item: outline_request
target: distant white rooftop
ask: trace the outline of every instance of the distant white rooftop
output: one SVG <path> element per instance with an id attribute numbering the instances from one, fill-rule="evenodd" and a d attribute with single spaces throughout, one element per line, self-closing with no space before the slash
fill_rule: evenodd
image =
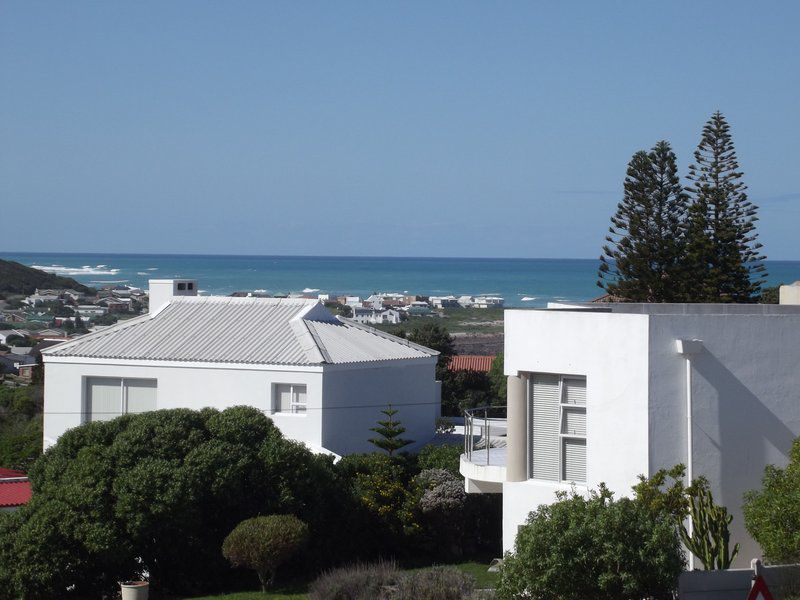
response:
<path id="1" fill-rule="evenodd" d="M 113 359 L 287 365 L 339 364 L 434 357 L 437 352 L 359 324 L 334 317 L 318 300 L 293 298 L 198 297 L 175 297 L 158 312 L 131 319 L 72 341 L 57 345 L 44 351 L 45 356 Z"/>

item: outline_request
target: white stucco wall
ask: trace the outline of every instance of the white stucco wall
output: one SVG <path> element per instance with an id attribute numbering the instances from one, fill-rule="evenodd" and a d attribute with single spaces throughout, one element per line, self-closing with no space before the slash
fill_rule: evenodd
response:
<path id="1" fill-rule="evenodd" d="M 45 363 L 45 397 L 44 442 L 46 448 L 51 445 L 68 429 L 81 424 L 83 416 L 85 377 L 123 377 L 157 379 L 157 408 L 185 408 L 198 409 L 206 407 L 222 409 L 237 405 L 250 405 L 265 411 L 287 437 L 319 446 L 321 441 L 321 423 L 322 373 L 319 366 L 293 370 L 275 370 L 247 368 L 239 369 L 221 366 L 195 367 L 178 364 L 137 365 L 111 361 L 88 364 L 60 361 L 69 359 L 48 358 Z M 306 384 L 308 409 L 307 415 L 271 414 L 271 390 L 274 383 Z"/>
<path id="2" fill-rule="evenodd" d="M 768 463 L 785 467 L 793 439 L 800 434 L 800 313 L 795 315 L 651 315 L 650 320 L 650 470 L 686 462 L 686 418 L 685 359 L 675 352 L 674 339 L 703 339 L 703 351 L 692 358 L 693 432 L 693 468 L 695 476 L 704 475 L 709 479 L 716 502 L 725 505 L 734 517 L 731 527 L 732 540 L 743 545 L 736 566 L 746 567 L 752 557 L 761 557 L 761 550 L 745 531 L 741 508 L 746 490 L 760 488 L 764 468 Z"/>
<path id="3" fill-rule="evenodd" d="M 265 411 L 287 437 L 340 454 L 375 450 L 366 440 L 374 434 L 369 430 L 381 416 L 376 405 L 394 404 L 400 411 L 398 417 L 408 429 L 406 436 L 421 445 L 433 437 L 439 398 L 435 375 L 435 358 L 335 366 L 289 367 L 238 367 L 230 365 L 188 366 L 183 363 L 162 363 L 136 364 L 132 362 L 71 359 L 48 357 L 45 364 L 45 398 L 44 443 L 47 448 L 66 430 L 81 424 L 83 416 L 85 377 L 123 377 L 157 379 L 157 408 L 197 408 L 210 407 L 221 409 L 237 405 L 250 405 Z M 272 413 L 272 386 L 279 383 L 306 384 L 308 410 L 304 414 Z"/>
<path id="4" fill-rule="evenodd" d="M 595 487 L 602 481 L 617 495 L 629 495 L 638 474 L 648 474 L 648 323 L 646 315 L 532 310 L 506 310 L 505 315 L 505 372 L 507 376 L 531 372 L 584 375 L 587 383 L 587 487 Z M 518 526 L 524 523 L 529 512 L 541 504 L 553 502 L 556 490 L 570 490 L 570 485 L 547 481 L 529 480 L 503 484 L 503 537 L 504 551 L 512 549 Z"/>
<path id="5" fill-rule="evenodd" d="M 325 398 L 322 437 L 323 446 L 331 449 L 340 454 L 375 451 L 375 447 L 366 440 L 377 435 L 369 430 L 377 425 L 377 420 L 386 418 L 380 413 L 390 404 L 399 411 L 395 417 L 407 430 L 401 437 L 415 441 L 405 450 L 413 450 L 430 441 L 435 432 L 435 419 L 439 412 L 440 396 L 439 387 L 435 379 L 436 356 L 428 359 L 405 361 L 389 361 L 381 363 L 367 363 L 359 365 L 333 365 L 324 367 L 323 393 Z"/>

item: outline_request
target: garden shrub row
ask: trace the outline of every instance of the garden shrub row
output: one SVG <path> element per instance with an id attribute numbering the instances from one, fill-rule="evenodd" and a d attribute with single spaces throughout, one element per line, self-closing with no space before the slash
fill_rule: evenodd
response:
<path id="1" fill-rule="evenodd" d="M 335 465 L 331 458 L 310 453 L 303 445 L 285 439 L 268 418 L 255 408 L 235 407 L 223 411 L 175 409 L 121 417 L 111 421 L 89 423 L 69 431 L 35 463 L 30 472 L 34 493 L 30 503 L 15 513 L 0 514 L 0 597 L 27 598 L 101 597 L 115 593 L 118 581 L 149 577 L 153 594 L 189 595 L 257 585 L 253 572 L 232 569 L 221 553 L 223 541 L 240 522 L 261 515 L 294 515 L 308 525 L 308 545 L 280 570 L 286 575 L 312 572 L 358 561 L 395 558 L 406 563 L 429 564 L 462 557 L 495 556 L 500 553 L 501 509 L 499 497 L 463 494 L 463 481 L 449 469 L 421 469 L 433 464 L 406 454 L 390 457 L 382 453 L 348 456 Z M 449 451 L 428 451 L 429 458 Z"/>

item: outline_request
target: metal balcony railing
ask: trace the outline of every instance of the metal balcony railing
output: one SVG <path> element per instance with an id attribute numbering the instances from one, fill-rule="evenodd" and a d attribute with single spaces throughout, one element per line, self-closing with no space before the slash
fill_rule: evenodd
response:
<path id="1" fill-rule="evenodd" d="M 488 466 L 492 465 L 505 466 L 505 440 L 507 431 L 506 406 L 484 406 L 464 410 L 464 453 L 469 461 Z"/>

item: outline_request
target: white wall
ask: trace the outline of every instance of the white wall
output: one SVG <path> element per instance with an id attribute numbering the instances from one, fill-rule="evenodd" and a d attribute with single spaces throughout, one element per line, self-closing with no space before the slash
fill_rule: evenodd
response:
<path id="1" fill-rule="evenodd" d="M 295 371 L 258 369 L 234 369 L 229 367 L 199 368 L 182 365 L 165 365 L 139 366 L 109 362 L 105 364 L 88 364 L 57 362 L 51 357 L 45 361 L 45 398 L 44 443 L 47 448 L 67 429 L 81 424 L 84 392 L 84 378 L 97 376 L 153 378 L 157 379 L 157 408 L 185 408 L 198 409 L 209 406 L 220 409 L 238 405 L 250 405 L 265 411 L 287 437 L 321 446 L 321 432 L 322 373 L 318 366 Z M 273 383 L 294 383 L 307 385 L 307 415 L 271 414 L 271 388 Z"/>
<path id="2" fill-rule="evenodd" d="M 66 430 L 81 424 L 84 401 L 84 381 L 86 377 L 157 378 L 157 408 L 199 408 L 210 406 L 219 409 L 237 405 L 249 405 L 264 410 L 287 437 L 329 450 L 339 455 L 376 450 L 367 440 L 375 434 L 369 430 L 382 415 L 378 412 L 390 402 L 400 411 L 397 416 L 408 430 L 403 436 L 416 441 L 410 450 L 427 442 L 433 437 L 440 402 L 439 387 L 435 379 L 435 358 L 390 361 L 352 365 L 333 365 L 290 368 L 239 368 L 229 365 L 194 367 L 179 363 L 168 364 L 155 362 L 140 366 L 114 361 L 98 361 L 90 365 L 77 359 L 47 357 L 45 364 L 45 398 L 44 443 L 47 448 Z M 276 383 L 306 384 L 308 409 L 305 414 L 271 413 L 271 388 Z"/>
<path id="3" fill-rule="evenodd" d="M 531 310 L 506 310 L 505 315 L 505 347 L 504 362 L 506 375 L 533 372 L 585 375 L 587 384 L 587 486 L 580 487 L 579 491 L 595 487 L 603 481 L 616 495 L 629 495 L 638 474 L 648 474 L 648 319 L 647 315 Z M 512 549 L 517 527 L 525 521 L 529 512 L 540 504 L 554 501 L 556 490 L 568 490 L 571 486 L 547 481 L 529 481 L 503 484 L 504 550 Z"/>
<path id="4" fill-rule="evenodd" d="M 746 532 L 741 510 L 743 495 L 747 490 L 760 488 L 764 467 L 768 464 L 786 466 L 792 442 L 800 433 L 800 314 L 750 315 L 651 315 L 650 320 L 650 404 L 651 470 L 686 462 L 685 359 L 675 352 L 674 339 L 702 339 L 704 350 L 693 358 L 693 467 L 695 476 L 704 475 L 710 480 L 716 502 L 725 505 L 734 517 L 731 527 L 732 540 L 743 545 L 736 565 L 747 566 L 751 558 L 762 556 L 760 549 Z"/>
<path id="5" fill-rule="evenodd" d="M 405 450 L 411 450 L 429 442 L 435 432 L 435 420 L 439 410 L 440 398 L 439 387 L 435 379 L 436 356 L 426 359 L 400 360 L 360 364 L 356 367 L 345 365 L 325 365 L 324 370 L 324 417 L 322 425 L 322 445 L 340 454 L 376 451 L 375 446 L 369 443 L 368 438 L 378 435 L 368 430 L 377 425 L 377 420 L 386 418 L 380 411 L 390 404 L 399 411 L 395 417 L 407 430 L 402 437 L 415 441 Z M 354 408 L 360 404 L 365 408 Z"/>

